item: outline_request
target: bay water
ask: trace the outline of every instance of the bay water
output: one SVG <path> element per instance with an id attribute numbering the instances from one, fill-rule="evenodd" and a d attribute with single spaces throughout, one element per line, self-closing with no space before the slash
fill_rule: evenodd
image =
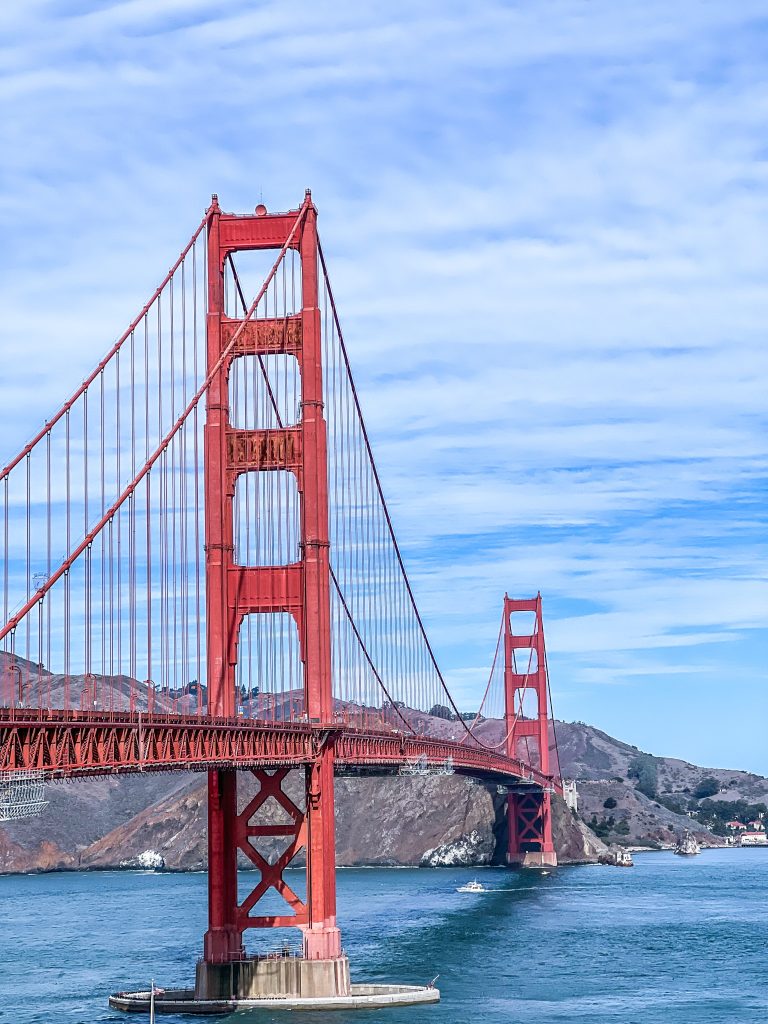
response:
<path id="1" fill-rule="evenodd" d="M 442 1003 L 429 1007 L 334 1013 L 243 1012 L 227 1019 L 240 1024 L 321 1024 L 462 1024 L 473 1021 L 596 1024 L 728 1024 L 764 1021 L 768 1012 L 768 850 L 731 849 L 685 859 L 669 853 L 639 854 L 634 869 L 589 866 L 560 868 L 546 876 L 495 869 L 350 869 L 338 871 L 339 920 L 354 979 L 361 982 L 427 983 L 437 975 Z M 109 992 L 127 988 L 148 988 L 151 977 L 164 987 L 191 986 L 206 924 L 206 875 L 100 872 L 0 877 L 0 1022 L 10 1024 L 87 1024 L 141 1020 L 107 1008 Z M 455 889 L 476 876 L 491 892 L 461 895 Z M 172 1024 L 192 1018 L 160 1017 Z"/>

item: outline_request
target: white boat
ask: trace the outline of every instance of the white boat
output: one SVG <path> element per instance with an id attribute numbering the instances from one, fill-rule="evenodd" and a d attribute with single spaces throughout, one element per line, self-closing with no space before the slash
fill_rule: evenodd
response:
<path id="1" fill-rule="evenodd" d="M 483 893 L 488 891 L 482 883 L 475 879 L 462 886 L 458 887 L 456 891 L 462 893 Z"/>
<path id="2" fill-rule="evenodd" d="M 692 856 L 700 853 L 700 847 L 696 839 L 688 830 L 685 830 L 682 836 L 679 837 L 674 853 L 682 856 Z"/>

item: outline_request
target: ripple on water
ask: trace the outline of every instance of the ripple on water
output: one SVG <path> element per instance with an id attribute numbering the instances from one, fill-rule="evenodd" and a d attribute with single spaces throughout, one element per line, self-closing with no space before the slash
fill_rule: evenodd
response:
<path id="1" fill-rule="evenodd" d="M 473 872 L 459 869 L 343 870 L 338 873 L 339 915 L 354 974 L 359 980 L 423 983 L 438 974 L 444 1001 L 426 1010 L 365 1011 L 363 1024 L 416 1024 L 428 1012 L 430 1024 L 463 1024 L 471 1019 L 496 1024 L 536 1019 L 539 1024 L 727 1024 L 764 1019 L 768 1006 L 765 990 L 765 954 L 768 924 L 768 851 L 708 851 L 691 862 L 666 854 L 638 856 L 633 871 L 584 867 L 562 869 L 545 878 L 490 871 L 483 877 L 494 891 L 475 897 L 454 892 Z M 206 878 L 201 874 L 76 873 L 0 878 L 0 933 L 4 942 L 0 970 L 0 1018 L 18 1024 L 126 1024 L 124 1016 L 105 1006 L 109 991 L 147 983 L 152 976 L 165 986 L 190 985 L 205 926 Z M 259 1013 L 232 1016 L 240 1024 L 287 1023 L 284 1015 Z M 361 1024 L 358 1013 L 334 1013 L 332 1024 Z M 292 1013 L 289 1024 L 319 1024 L 315 1014 Z M 181 1024 L 183 1017 L 167 1017 L 166 1024 Z"/>

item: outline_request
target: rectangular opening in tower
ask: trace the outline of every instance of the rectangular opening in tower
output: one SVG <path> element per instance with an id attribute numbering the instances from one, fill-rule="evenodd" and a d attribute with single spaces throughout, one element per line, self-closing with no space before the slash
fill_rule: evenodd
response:
<path id="1" fill-rule="evenodd" d="M 530 647 L 518 648 L 512 650 L 512 664 L 513 670 L 516 674 L 525 675 L 534 675 L 538 670 L 538 658 L 537 649 Z"/>
<path id="2" fill-rule="evenodd" d="M 522 720 L 535 720 L 538 715 L 538 698 L 536 690 L 531 687 L 521 687 L 515 691 L 515 715 Z"/>
<path id="3" fill-rule="evenodd" d="M 247 355 L 236 357 L 232 362 L 229 378 L 230 422 L 236 429 L 253 430 L 271 429 L 294 426 L 300 419 L 301 381 L 298 361 L 294 355 L 279 354 Z"/>
<path id="4" fill-rule="evenodd" d="M 292 472 L 274 470 L 270 471 L 255 471 L 242 474 L 237 478 L 233 506 L 235 563 L 244 566 L 280 566 L 298 562 L 300 555 L 300 502 L 296 477 Z"/>
<path id="5" fill-rule="evenodd" d="M 516 757 L 535 769 L 541 769 L 541 759 L 539 750 L 538 741 L 535 737 L 521 737 L 516 744 Z"/>
<path id="6" fill-rule="evenodd" d="M 516 636 L 534 636 L 536 625 L 536 612 L 532 610 L 511 611 L 510 617 L 512 634 Z"/>
<path id="7" fill-rule="evenodd" d="M 537 720 L 539 708 L 537 691 L 530 687 L 516 689 L 515 696 L 515 713 L 517 720 L 517 728 L 518 736 L 516 744 L 516 756 L 528 764 L 536 768 L 541 768 L 541 758 L 538 739 L 536 735 L 529 735 L 519 736 L 519 731 L 527 727 L 534 732 L 538 729 Z"/>
<path id="8" fill-rule="evenodd" d="M 245 616 L 240 627 L 235 678 L 238 716 L 270 722 L 296 722 L 305 720 L 304 675 L 297 626 L 291 613 L 254 613 Z"/>
<path id="9" fill-rule="evenodd" d="M 264 249 L 237 252 L 226 258 L 224 264 L 224 311 L 227 316 L 240 319 L 259 293 L 278 257 L 278 249 Z M 272 278 L 256 311 L 258 317 L 277 317 L 291 315 L 300 311 L 302 303 L 301 280 L 301 259 L 295 249 L 289 249 L 285 254 Z"/>

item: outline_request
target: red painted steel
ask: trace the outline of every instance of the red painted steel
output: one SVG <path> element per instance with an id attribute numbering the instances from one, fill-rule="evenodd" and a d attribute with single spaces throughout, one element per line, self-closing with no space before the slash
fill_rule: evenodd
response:
<path id="1" fill-rule="evenodd" d="M 303 636 L 306 707 L 310 722 L 328 722 L 333 716 L 328 515 L 328 475 L 326 429 L 323 410 L 321 335 L 318 296 L 318 245 L 315 207 L 310 206 L 302 226 L 300 249 L 302 282 L 302 349 L 299 359 L 301 380 L 302 474 L 300 488 L 302 493 L 301 524 L 304 578 Z M 304 952 L 309 959 L 327 959 L 341 956 L 341 941 L 336 918 L 333 738 L 331 734 L 313 765 L 308 769 L 306 780 L 308 926 L 304 934 Z"/>
<path id="2" fill-rule="evenodd" d="M 317 236 L 317 214 L 308 192 L 299 211 L 241 216 L 222 212 L 215 196 L 197 232 L 148 304 L 96 371 L 5 471 L 2 509 L 4 620 L 0 624 L 0 770 L 39 769 L 52 779 L 127 772 L 191 769 L 208 772 L 209 918 L 203 956 L 216 963 L 243 958 L 246 929 L 291 926 L 302 929 L 305 957 L 322 960 L 341 956 L 335 889 L 334 771 L 393 773 L 416 760 L 512 787 L 508 800 L 510 861 L 529 851 L 552 853 L 550 793 L 561 789 L 549 762 L 549 704 L 541 600 L 504 600 L 503 660 L 496 658 L 480 709 L 471 725 L 460 715 L 434 657 L 404 566 L 372 454 Z M 235 495 L 244 474 L 285 474 L 298 495 L 298 548 L 281 564 L 237 564 L 235 550 Z M 295 626 L 302 679 L 286 676 L 272 691 L 257 665 L 255 686 L 239 681 L 241 630 L 249 615 L 275 621 L 283 614 Z M 196 289 L 197 239 L 206 244 L 205 371 L 179 389 L 174 379 L 174 315 L 186 324 L 185 288 Z M 149 432 L 151 402 L 147 325 L 150 308 L 157 317 L 157 356 L 161 354 L 161 297 L 168 295 L 171 410 L 138 445 L 143 409 L 134 403 L 135 363 L 144 336 L 144 431 Z M 115 445 L 121 445 L 120 384 L 129 372 L 131 399 L 121 422 L 130 424 L 132 446 L 114 480 L 114 493 L 105 487 L 103 368 L 115 365 L 117 403 Z M 236 397 L 230 410 L 230 378 L 249 356 L 257 359 L 274 413 L 269 423 L 240 425 Z M 66 523 L 64 560 L 54 567 L 51 554 L 51 426 L 60 422 L 65 433 Z M 34 480 L 29 455 L 47 453 L 48 577 L 33 580 L 32 520 Z M 12 491 L 7 478 L 13 469 L 25 485 L 26 534 L 20 602 L 9 600 Z M 205 397 L 203 448 L 204 563 L 199 529 L 187 531 L 187 513 L 176 489 L 191 467 L 199 474 L 196 424 Z M 298 366 L 300 402 L 295 424 L 283 423 L 264 362 L 283 354 Z M 81 398 L 84 438 L 82 533 L 70 523 L 70 433 L 74 403 Z M 64 595 L 64 673 L 57 677 L 43 667 L 43 625 L 59 586 Z M 249 308 L 231 254 L 244 250 L 277 250 L 276 262 Z M 83 565 L 85 641 L 83 674 L 73 675 L 69 662 L 72 573 Z M 99 409 L 102 431 L 99 503 L 88 497 L 88 386 L 92 420 Z M 286 287 L 286 256 L 300 265 L 300 307 L 269 300 L 280 265 Z M 143 481 L 147 563 L 144 613 L 136 605 L 138 499 Z M 197 669 L 175 650 L 189 644 L 190 586 L 197 580 L 196 628 L 206 631 L 205 654 L 197 634 Z M 237 893 L 238 850 L 260 870 L 260 881 L 242 902 Z M 300 899 L 283 873 L 300 849 L 306 851 L 306 899 Z M 171 526 L 153 546 L 150 516 L 152 483 L 165 496 L 157 508 Z M 237 770 L 250 770 L 260 785 L 258 795 L 238 811 Z M 255 846 L 264 837 L 284 837 L 288 845 L 272 864 Z M 239 292 L 243 318 L 228 316 L 226 260 Z M 204 625 L 199 572 L 177 584 L 193 547 L 206 584 Z M 293 768 L 303 771 L 303 800 L 293 801 L 282 788 Z M 284 897 L 287 912 L 259 913 L 260 900 L 271 890 Z M 521 611 L 535 614 L 533 633 L 515 636 L 512 616 Z M 275 522 L 245 501 L 246 518 L 253 528 L 271 529 Z M 94 564 L 101 568 L 101 631 L 91 635 L 99 616 L 93 597 Z M 122 552 L 121 541 L 128 546 L 128 600 L 120 609 Z M 259 820 L 267 802 L 277 801 L 287 819 L 279 824 Z M 146 650 L 135 667 L 137 623 L 146 624 Z M 518 705 L 529 691 L 538 699 L 536 717 L 526 717 Z M 324 373 L 328 406 L 340 409 L 331 420 L 331 460 L 324 406 Z M 329 537 L 329 474 L 334 478 L 334 531 Z M 344 544 L 368 547 L 359 560 L 344 557 Z M 153 583 L 159 581 L 159 624 L 153 625 Z M 364 588 L 384 596 L 371 616 Z M 355 511 L 348 537 L 343 527 L 344 501 Z M 392 549 L 377 574 L 375 562 L 385 541 Z M 340 653 L 336 698 L 332 687 L 333 658 Z M 444 739 L 447 717 L 463 740 Z M 26 658 L 17 658 L 16 638 L 25 632 Z M 121 643 L 135 657 L 121 673 Z M 159 668 L 166 684 L 139 679 Z M 101 674 L 90 659 L 101 638 Z M 527 648 L 537 665 L 516 664 Z M 378 519 L 362 521 L 375 499 Z M 129 339 L 121 379 L 119 349 Z M 64 680 L 61 692 L 51 696 L 56 678 Z M 337 335 L 336 355 L 323 355 Z M 342 369 L 350 400 L 342 397 Z M 101 562 L 92 561 L 100 541 Z"/>
<path id="3" fill-rule="evenodd" d="M 209 710 L 218 716 L 233 717 L 239 630 L 246 615 L 290 612 L 297 625 L 304 676 L 305 709 L 311 724 L 332 719 L 331 646 L 326 429 L 323 414 L 323 396 L 316 212 L 308 193 L 299 218 L 285 214 L 242 217 L 222 213 L 214 200 L 208 224 L 208 291 L 207 354 L 209 370 L 217 367 L 208 389 L 205 434 L 205 488 Z M 333 733 L 328 733 L 306 772 L 306 798 L 300 834 L 307 839 L 307 905 L 295 922 L 303 928 L 305 957 L 326 959 L 341 956 L 340 934 L 336 925 L 333 795 Z M 247 471 L 267 472 L 286 469 L 296 476 L 300 498 L 301 562 L 290 566 L 241 567 L 234 563 L 233 504 L 236 477 Z M 273 918 L 243 912 L 237 902 L 236 869 L 236 778 L 231 771 L 215 770 L 209 775 L 209 927 L 205 941 L 205 957 L 213 962 L 241 956 L 244 928 L 274 926 Z M 223 331 L 225 259 L 237 250 L 297 247 L 301 264 L 301 317 L 282 331 L 276 322 L 266 327 L 228 323 Z M 289 345 L 298 362 L 301 387 L 301 413 L 297 428 L 239 430 L 230 424 L 228 383 L 233 354 L 233 339 L 241 339 L 240 350 L 262 357 Z M 265 892 L 265 877 L 242 905 L 251 909 Z M 289 862 L 280 861 L 280 875 Z M 262 786 L 272 785 L 261 775 Z"/>
<path id="4" fill-rule="evenodd" d="M 423 756 L 432 767 L 450 764 L 458 772 L 498 782 L 524 782 L 540 788 L 554 786 L 559 792 L 561 784 L 519 759 L 512 759 L 499 752 L 448 741 L 391 732 L 365 732 L 336 721 L 325 724 L 293 723 L 260 723 L 241 718 L 227 719 L 155 713 L 89 712 L 0 708 L 0 770 L 42 769 L 49 778 L 77 778 L 91 775 L 215 767 L 223 769 L 302 767 L 315 763 L 329 736 L 334 736 L 335 762 L 338 767 L 393 771 Z"/>
<path id="5" fill-rule="evenodd" d="M 527 760 L 531 758 L 528 740 L 533 740 L 540 774 L 551 781 L 549 745 L 549 698 L 541 594 L 532 599 L 512 599 L 505 595 L 503 624 L 506 751 L 510 758 L 517 757 L 522 743 L 526 746 Z M 525 852 L 553 853 L 551 810 L 551 782 L 535 793 L 510 793 L 508 797 L 508 862 L 517 862 Z M 514 613 L 534 613 L 533 633 L 515 634 L 513 618 Z M 535 696 L 537 706 L 535 720 L 524 716 L 524 698 L 529 692 Z M 522 663 L 517 665 L 516 652 L 523 652 Z M 530 665 L 535 655 L 536 665 Z"/>
<path id="6" fill-rule="evenodd" d="M 282 784 L 289 772 L 289 766 L 272 772 L 254 770 L 253 774 L 259 783 L 259 792 L 236 818 L 236 839 L 238 847 L 251 861 L 261 874 L 259 883 L 237 909 L 237 923 L 241 931 L 251 927 L 308 927 L 310 922 L 309 909 L 306 902 L 302 901 L 287 883 L 283 873 L 299 852 L 307 847 L 307 820 L 305 812 L 284 792 Z M 292 913 L 279 915 L 251 915 L 252 910 L 269 889 L 274 889 L 283 899 Z M 263 837 L 288 837 L 289 841 L 283 851 L 273 863 L 261 854 L 251 841 Z M 253 824 L 254 818 L 271 797 L 288 816 L 288 823 Z"/>

